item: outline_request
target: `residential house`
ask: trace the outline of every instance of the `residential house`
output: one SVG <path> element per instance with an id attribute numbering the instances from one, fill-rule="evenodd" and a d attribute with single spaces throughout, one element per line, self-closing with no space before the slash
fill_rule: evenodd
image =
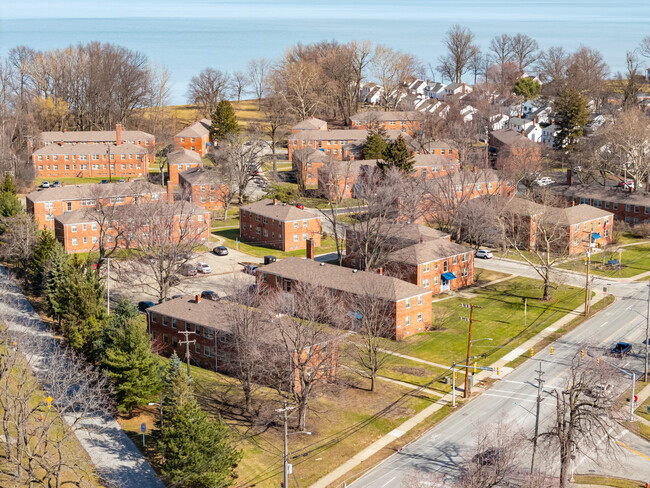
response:
<path id="1" fill-rule="evenodd" d="M 550 147 L 554 147 L 555 143 L 555 138 L 558 131 L 558 127 L 554 124 L 552 124 L 542 128 L 541 143 L 545 145 Z"/>
<path id="2" fill-rule="evenodd" d="M 524 156 L 537 157 L 541 156 L 541 150 L 540 145 L 533 142 L 524 135 L 517 131 L 510 128 L 490 131 L 488 138 L 490 149 L 493 158 L 510 154 L 517 156 Z"/>
<path id="3" fill-rule="evenodd" d="M 182 172 L 178 175 L 182 198 L 204 208 L 211 210 L 224 207 L 225 185 L 218 181 L 214 172 L 209 171 L 201 166 L 197 166 Z"/>
<path id="4" fill-rule="evenodd" d="M 321 222 L 320 217 L 308 211 L 274 200 L 264 199 L 259 201 L 240 207 L 240 241 L 250 243 L 256 243 L 268 247 L 285 251 L 301 249 L 306 249 L 308 239 L 312 239 L 316 248 L 321 246 Z"/>
<path id="5" fill-rule="evenodd" d="M 200 295 L 178 297 L 146 309 L 148 331 L 155 346 L 164 356 L 171 356 L 174 352 L 184 361 L 188 360 L 187 353 L 189 349 L 189 361 L 196 366 L 226 374 L 235 374 L 238 360 L 235 331 L 232 324 L 232 315 L 239 313 L 235 309 L 244 305 L 231 302 L 202 299 Z M 318 348 L 318 354 L 310 353 L 318 370 L 314 373 L 322 376 L 322 381 L 331 381 L 336 378 L 338 367 L 338 347 L 336 341 L 309 344 L 306 348 Z M 276 328 L 269 327 L 258 339 L 266 362 L 283 361 L 285 352 L 283 351 L 282 336 Z M 288 390 L 288 385 L 278 385 L 275 381 L 288 382 L 290 378 L 276 378 L 272 371 L 283 369 L 271 367 L 253 381 L 266 386 L 280 386 Z M 188 340 L 193 341 L 189 348 L 182 342 Z M 300 384 L 294 377 L 294 387 Z M 273 321 L 270 313 L 266 320 Z M 298 375 L 295 370 L 292 375 Z M 188 335 L 183 332 L 193 333 Z"/>
<path id="6" fill-rule="evenodd" d="M 503 113 L 491 115 L 489 119 L 490 121 L 490 130 L 493 131 L 504 129 L 508 126 L 509 116 Z"/>
<path id="7" fill-rule="evenodd" d="M 472 88 L 466 85 L 466 83 L 451 83 L 445 86 L 445 98 L 449 98 L 455 96 L 463 96 L 472 92 Z"/>
<path id="8" fill-rule="evenodd" d="M 446 85 L 433 81 L 428 80 L 427 85 L 425 89 L 424 94 L 427 98 L 434 98 L 440 100 L 444 99 L 445 93 L 445 89 Z"/>
<path id="9" fill-rule="evenodd" d="M 67 185 L 59 187 L 39 188 L 29 193 L 26 197 L 26 210 L 28 214 L 32 215 L 40 228 L 53 230 L 55 216 L 84 208 L 94 207 L 97 201 L 105 201 L 115 205 L 131 204 L 149 200 L 158 200 L 164 191 L 161 187 L 142 181 L 131 181 L 133 182 L 99 184 Z"/>
<path id="10" fill-rule="evenodd" d="M 349 309 L 351 317 L 359 316 L 359 312 L 354 306 L 360 300 L 370 297 L 383 303 L 385 314 L 384 320 L 390 327 L 389 338 L 399 340 L 422 331 L 428 330 L 431 326 L 431 291 L 391 276 L 317 262 L 310 259 L 289 257 L 257 269 L 258 279 L 258 288 L 262 291 L 270 287 L 291 293 L 299 282 L 303 286 L 321 287 L 343 298 Z"/>
<path id="11" fill-rule="evenodd" d="M 182 149 L 198 153 L 201 158 L 206 155 L 210 146 L 210 129 L 212 124 L 210 120 L 203 118 L 205 119 L 198 120 L 174 136 L 174 144 L 176 149 Z"/>
<path id="12" fill-rule="evenodd" d="M 202 156 L 197 152 L 183 148 L 175 151 L 170 152 L 167 156 L 167 163 L 168 167 L 167 174 L 167 181 L 176 186 L 179 182 L 179 174 L 182 172 L 192 168 L 202 167 Z"/>

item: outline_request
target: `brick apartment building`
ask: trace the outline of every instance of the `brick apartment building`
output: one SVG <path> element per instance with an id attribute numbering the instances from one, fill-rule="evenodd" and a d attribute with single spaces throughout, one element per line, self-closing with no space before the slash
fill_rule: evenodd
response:
<path id="1" fill-rule="evenodd" d="M 389 338 L 399 340 L 429 329 L 431 325 L 431 291 L 399 279 L 389 276 L 317 262 L 310 259 L 292 257 L 258 268 L 258 287 L 262 291 L 270 287 L 289 293 L 296 288 L 297 283 L 306 286 L 322 287 L 340 296 L 349 308 L 351 320 L 350 327 L 355 328 L 354 317 L 360 313 L 355 308 L 362 296 L 372 297 L 383 302 L 386 322 L 390 327 Z"/>
<path id="2" fill-rule="evenodd" d="M 303 187 L 314 186 L 318 185 L 318 171 L 324 165 L 336 160 L 322 151 L 309 146 L 292 152 L 291 160 L 292 162 L 292 170 L 299 184 Z"/>
<path id="3" fill-rule="evenodd" d="M 232 313 L 237 313 L 234 308 L 244 306 L 233 302 L 204 300 L 198 295 L 194 297 L 185 296 L 173 299 L 151 307 L 146 311 L 148 330 L 152 340 L 165 356 L 170 356 L 175 352 L 183 361 L 187 359 L 187 346 L 180 344 L 184 339 L 196 341 L 190 346 L 190 362 L 203 368 L 228 374 L 232 374 L 237 363 L 238 356 L 232 324 Z M 310 344 L 310 348 L 318 347 L 318 354 L 312 354 L 313 361 L 322 368 L 314 374 L 321 374 L 323 381 L 335 380 L 338 368 L 338 347 L 336 341 L 325 344 Z M 263 338 L 262 348 L 268 353 L 264 356 L 267 362 L 276 357 L 279 361 L 286 359 L 282 355 L 281 337 L 279 333 L 273 334 L 274 328 L 268 327 L 266 331 L 270 334 Z M 254 380 L 268 386 L 273 386 L 273 370 L 283 371 L 281 367 L 273 368 L 269 367 L 267 373 Z M 183 331 L 194 332 L 186 338 Z M 299 386 L 299 382 L 294 377 L 294 385 Z M 267 319 L 272 322 L 273 318 L 269 313 Z"/>
<path id="4" fill-rule="evenodd" d="M 613 213 L 585 204 L 562 208 L 552 207 L 517 198 L 513 198 L 505 204 L 503 211 L 511 224 L 507 227 L 510 233 L 516 232 L 516 239 L 529 249 L 535 249 L 537 245 L 537 240 L 543 237 L 550 240 L 552 245 L 556 252 L 572 255 L 584 253 L 589 249 L 589 245 L 600 248 L 607 246 L 611 241 L 613 226 Z M 540 229 L 543 225 L 544 235 Z"/>
<path id="5" fill-rule="evenodd" d="M 517 157 L 525 157 L 527 156 L 537 158 L 541 157 L 541 145 L 530 140 L 523 134 L 511 128 L 505 128 L 489 132 L 488 142 L 492 160 L 494 161 L 498 157 L 506 157 L 510 155 Z"/>
<path id="6" fill-rule="evenodd" d="M 425 116 L 422 112 L 416 111 L 364 111 L 351 116 L 351 129 L 366 129 L 381 127 L 385 130 L 397 130 L 413 136 L 422 129 Z"/>
<path id="7" fill-rule="evenodd" d="M 204 118 L 193 123 L 174 136 L 174 145 L 176 149 L 183 149 L 197 153 L 202 157 L 206 155 L 209 147 L 210 147 L 210 133 L 211 121 Z"/>
<path id="8" fill-rule="evenodd" d="M 211 210 L 224 207 L 223 198 L 225 190 L 225 186 L 216 180 L 215 173 L 208 171 L 201 166 L 198 166 L 184 171 L 178 175 L 182 198 L 202 207 Z"/>
<path id="9" fill-rule="evenodd" d="M 302 121 L 295 125 L 291 129 L 291 134 L 293 134 L 304 131 L 319 130 L 327 130 L 327 122 L 323 120 L 311 116 L 311 117 Z"/>
<path id="10" fill-rule="evenodd" d="M 26 197 L 26 210 L 28 214 L 32 215 L 41 228 L 53 230 L 55 217 L 68 212 L 90 207 L 94 207 L 97 201 L 104 202 L 109 202 L 116 205 L 130 204 L 137 203 L 142 200 L 157 200 L 165 192 L 161 187 L 140 180 L 130 182 L 101 184 L 67 185 L 59 187 L 39 188 L 29 193 Z"/>
<path id="11" fill-rule="evenodd" d="M 79 253 L 97 251 L 101 243 L 108 249 L 115 248 L 135 248 L 147 238 L 157 239 L 159 235 L 167 236 L 169 232 L 168 224 L 165 217 L 164 228 L 149 224 L 162 213 L 174 217 L 171 230 L 173 239 L 180 241 L 181 229 L 186 236 L 184 239 L 208 242 L 210 237 L 210 211 L 181 201 L 171 204 L 163 203 L 150 203 L 115 206 L 107 208 L 105 213 L 99 213 L 94 207 L 75 210 L 55 217 L 54 226 L 55 237 L 62 243 L 67 253 Z M 147 210 L 142 209 L 148 205 L 161 205 L 161 212 L 153 212 L 149 217 Z M 150 218 L 140 219 L 137 214 L 141 211 Z"/>
<path id="12" fill-rule="evenodd" d="M 174 186 L 179 184 L 179 174 L 189 169 L 193 168 L 202 167 L 202 159 L 200 154 L 194 151 L 182 148 L 184 149 L 181 149 L 170 152 L 167 157 L 168 168 L 167 173 L 167 181 L 172 182 Z"/>
<path id="13" fill-rule="evenodd" d="M 320 247 L 321 241 L 321 221 L 319 217 L 305 210 L 299 209 L 292 205 L 281 203 L 276 200 L 265 199 L 243 206 L 240 209 L 240 241 L 245 242 L 256 243 L 283 251 L 288 251 L 300 249 L 306 249 L 308 239 L 313 239 L 315 247 Z"/>
<path id="14" fill-rule="evenodd" d="M 458 151 L 454 144 L 451 142 L 443 140 L 434 139 L 426 142 L 422 144 L 423 154 L 432 154 L 442 156 L 449 159 L 453 160 L 457 162 L 459 157 Z"/>
<path id="15" fill-rule="evenodd" d="M 110 144 L 114 145 L 129 144 L 140 146 L 147 149 L 155 147 L 155 137 L 151 134 L 141 131 L 123 130 L 121 124 L 116 124 L 116 131 L 48 131 L 40 133 L 41 148 L 49 145 L 102 144 Z"/>

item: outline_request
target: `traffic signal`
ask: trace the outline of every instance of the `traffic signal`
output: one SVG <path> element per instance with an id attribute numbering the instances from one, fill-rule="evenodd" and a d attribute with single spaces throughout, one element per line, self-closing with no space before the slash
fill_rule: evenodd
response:
<path id="1" fill-rule="evenodd" d="M 550 354 L 552 357 L 554 350 L 554 349 L 551 345 L 550 350 Z"/>

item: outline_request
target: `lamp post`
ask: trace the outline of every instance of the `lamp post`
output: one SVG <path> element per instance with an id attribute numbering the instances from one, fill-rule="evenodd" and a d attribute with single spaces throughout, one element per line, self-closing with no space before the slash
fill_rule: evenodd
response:
<path id="1" fill-rule="evenodd" d="M 650 331 L 650 280 L 648 284 L 647 311 L 646 316 L 637 311 L 629 307 L 626 310 L 634 312 L 646 319 L 645 349 L 644 375 L 644 382 L 648 382 L 648 367 L 649 353 Z"/>

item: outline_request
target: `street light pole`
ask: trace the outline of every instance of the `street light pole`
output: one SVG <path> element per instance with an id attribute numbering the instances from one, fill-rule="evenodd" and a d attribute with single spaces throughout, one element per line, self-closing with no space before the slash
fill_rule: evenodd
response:
<path id="1" fill-rule="evenodd" d="M 647 301 L 646 324 L 645 352 L 644 375 L 644 382 L 648 382 L 648 367 L 649 353 L 650 331 L 650 279 L 648 282 L 648 296 Z"/>
<path id="2" fill-rule="evenodd" d="M 456 391 L 455 393 L 456 387 L 456 380 L 455 376 L 456 372 L 456 364 L 454 361 L 452 364 L 452 408 L 455 408 L 456 404 Z"/>
<path id="3" fill-rule="evenodd" d="M 587 266 L 586 277 L 585 300 L 585 305 L 584 316 L 587 317 L 589 316 L 590 288 L 589 284 L 590 270 L 590 265 L 591 243 L 592 234 L 590 231 L 589 236 L 589 243 L 587 253 Z"/>
<path id="4" fill-rule="evenodd" d="M 469 329 L 468 336 L 468 348 L 467 353 L 465 377 L 464 386 L 464 398 L 467 398 L 468 388 L 469 368 L 471 353 L 471 339 L 473 319 L 473 312 L 474 306 L 470 305 Z"/>
<path id="5" fill-rule="evenodd" d="M 535 432 L 533 442 L 533 450 L 531 462 L 531 474 L 533 474 L 534 470 L 535 457 L 537 445 L 539 426 L 540 409 L 541 401 L 541 393 L 542 395 L 544 381 L 542 380 L 543 372 L 541 366 L 541 361 L 540 361 L 538 373 L 538 393 L 537 398 L 536 411 Z"/>

